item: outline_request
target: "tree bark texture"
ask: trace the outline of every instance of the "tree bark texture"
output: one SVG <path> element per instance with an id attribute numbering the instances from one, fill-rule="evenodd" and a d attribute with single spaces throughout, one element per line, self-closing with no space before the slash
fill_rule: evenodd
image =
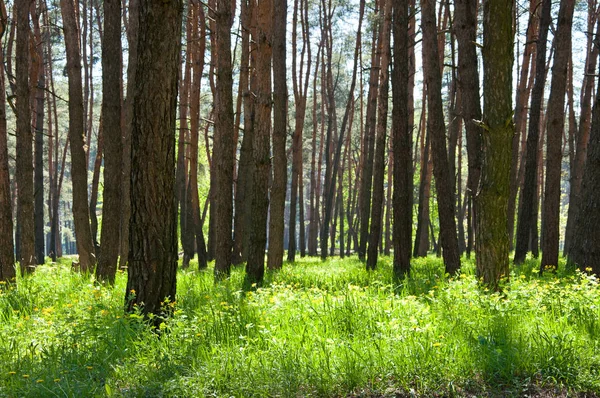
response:
<path id="1" fill-rule="evenodd" d="M 31 122 L 29 74 L 29 47 L 30 43 L 29 10 L 30 0 L 24 0 L 16 3 L 16 22 L 17 26 L 16 49 L 16 90 L 17 102 L 16 111 L 17 121 L 16 176 L 18 189 L 17 206 L 17 224 L 19 240 L 17 251 L 18 258 L 22 274 L 31 271 L 36 262 L 34 240 L 34 203 L 33 180 L 33 156 Z"/>
<path id="2" fill-rule="evenodd" d="M 8 139 L 6 113 L 6 103 L 5 82 L 4 67 L 0 71 L 0 218 L 3 220 L 0 223 L 0 241 L 3 242 L 0 246 L 0 281 L 11 281 L 16 277 L 13 233 L 13 222 L 10 181 L 9 174 Z M 4 36 L 7 20 L 7 16 L 4 1 L 0 1 L 0 39 Z M 3 48 L 0 45 L 0 63 L 4 64 Z"/>
<path id="3" fill-rule="evenodd" d="M 216 11 L 214 16 L 216 29 L 216 57 L 216 86 L 215 101 L 216 113 L 212 163 L 211 172 L 214 178 L 214 190 L 211 204 L 214 208 L 215 248 L 215 276 L 219 278 L 229 275 L 232 256 L 233 183 L 233 170 L 234 166 L 233 149 L 233 127 L 234 123 L 233 106 L 233 88 L 231 42 L 230 30 L 233 22 L 231 0 L 217 0 Z"/>
<path id="4" fill-rule="evenodd" d="M 271 187 L 269 227 L 269 246 L 267 264 L 269 269 L 281 269 L 284 253 L 284 214 L 286 197 L 287 173 L 286 139 L 287 135 L 287 110 L 286 51 L 286 40 L 287 0 L 270 0 L 273 2 L 272 21 L 273 26 L 272 37 L 273 72 L 273 179 Z"/>
<path id="5" fill-rule="evenodd" d="M 121 80 L 122 67 L 121 62 L 121 0 L 104 0 L 104 38 L 102 42 L 102 67 L 103 71 L 102 88 L 102 121 L 101 125 L 105 148 L 104 153 L 104 176 L 103 215 L 101 233 L 102 250 L 98 260 L 98 266 L 96 272 L 98 279 L 106 280 L 112 284 L 115 278 L 119 253 L 122 192 L 121 181 L 123 177 L 122 172 L 122 155 L 123 151 L 122 140 L 121 119 L 122 115 Z"/>
<path id="6" fill-rule="evenodd" d="M 431 0 L 421 0 L 423 40 L 423 51 L 429 51 L 429 55 L 424 57 L 424 72 L 428 99 L 427 104 L 428 114 L 427 127 L 431 135 L 431 144 L 433 163 L 433 171 L 436 181 L 437 198 L 440 226 L 440 237 L 446 272 L 453 275 L 460 269 L 460 259 L 458 249 L 458 242 L 455 217 L 454 219 L 455 208 L 454 197 L 452 193 L 452 183 L 449 171 L 442 98 L 441 94 L 442 82 L 439 63 L 438 45 L 435 12 L 435 2 Z"/>
<path id="7" fill-rule="evenodd" d="M 271 106 L 272 102 L 271 87 L 272 32 L 271 31 L 273 4 L 273 0 L 259 0 L 256 10 L 256 36 L 252 39 L 257 43 L 256 72 L 254 77 L 256 81 L 256 114 L 253 147 L 254 174 L 251 192 L 252 213 L 250 222 L 248 259 L 246 265 L 247 281 L 251 283 L 261 283 L 264 275 L 265 249 L 267 242 L 267 222 L 269 202 L 268 192 L 269 184 L 269 176 L 271 172 L 270 145 L 271 125 Z"/>
<path id="8" fill-rule="evenodd" d="M 174 301 L 176 292 L 177 252 L 177 212 L 175 198 L 175 132 L 177 93 L 177 77 L 180 58 L 180 44 L 182 5 L 181 0 L 172 0 L 160 2 L 140 2 L 139 15 L 139 34 L 137 64 L 145 67 L 137 70 L 133 98 L 132 150 L 130 244 L 128 275 L 126 294 L 126 309 L 131 312 L 137 304 L 144 314 L 159 314 L 167 308 L 166 300 Z M 160 316 L 153 321 L 157 327 L 160 320 Z"/>
<path id="9" fill-rule="evenodd" d="M 410 273 L 410 264 L 412 232 L 412 195 L 413 187 L 412 172 L 411 133 L 409 123 L 409 55 L 409 38 L 408 34 L 409 24 L 409 11 L 408 0 L 402 0 L 394 2 L 393 9 L 393 36 L 395 44 L 393 50 L 393 65 L 391 78 L 393 106 L 392 111 L 392 149 L 394 156 L 393 181 L 393 239 L 394 257 L 393 266 L 394 276 L 399 278 Z"/>
<path id="10" fill-rule="evenodd" d="M 497 289 L 501 278 L 509 278 L 509 245 L 507 223 L 507 218 L 510 178 L 510 170 L 514 129 L 512 117 L 512 69 L 514 57 L 513 48 L 514 31 L 512 21 L 514 2 L 504 0 L 487 0 L 484 7 L 484 42 L 482 51 L 484 70 L 484 97 L 483 121 L 484 128 L 482 144 L 482 164 L 480 188 L 476 197 L 477 211 L 477 224 L 476 255 L 477 277 L 482 278 L 483 283 Z"/>

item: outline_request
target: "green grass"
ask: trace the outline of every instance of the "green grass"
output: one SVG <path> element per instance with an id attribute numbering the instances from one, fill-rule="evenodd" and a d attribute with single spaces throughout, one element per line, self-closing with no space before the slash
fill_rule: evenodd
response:
<path id="1" fill-rule="evenodd" d="M 472 262 L 464 260 L 463 274 L 452 280 L 444 278 L 442 260 L 432 257 L 414 260 L 411 278 L 396 286 L 392 285 L 391 259 L 383 257 L 376 272 L 367 273 L 355 257 L 343 260 L 304 259 L 294 264 L 285 264 L 282 271 L 268 275 L 263 287 L 244 291 L 244 269 L 235 269 L 230 279 L 215 286 L 211 272 L 179 271 L 178 292 L 174 314 L 157 333 L 152 331 L 138 314 L 123 315 L 126 274 L 119 273 L 115 287 L 98 286 L 89 276 L 72 272 L 67 263 L 41 266 L 34 274 L 0 290 L 0 396 L 62 397 L 113 396 L 139 397 L 166 396 L 196 397 L 207 396 L 393 396 L 397 394 L 428 396 L 521 396 L 537 391 L 600 393 L 600 287 L 594 277 L 564 270 L 563 263 L 557 272 L 537 277 L 537 263 L 532 260 L 515 269 L 502 294 L 487 292 L 476 284 Z"/>

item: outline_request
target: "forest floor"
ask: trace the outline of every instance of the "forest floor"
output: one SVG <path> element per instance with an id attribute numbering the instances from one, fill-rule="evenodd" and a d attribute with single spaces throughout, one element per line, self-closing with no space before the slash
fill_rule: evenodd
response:
<path id="1" fill-rule="evenodd" d="M 514 270 L 502 293 L 491 293 L 476 284 L 473 261 L 464 259 L 462 273 L 453 279 L 444 278 L 442 261 L 434 257 L 413 260 L 411 277 L 396 285 L 392 285 L 391 258 L 382 257 L 375 272 L 366 272 L 356 257 L 323 261 L 308 257 L 267 276 L 263 286 L 244 289 L 244 269 L 234 269 L 230 279 L 215 286 L 212 271 L 182 270 L 178 274 L 177 301 L 165 303 L 174 313 L 154 332 L 139 314 L 123 314 L 126 275 L 120 270 L 114 287 L 101 286 L 89 276 L 71 271 L 69 258 L 40 267 L 31 275 L 17 280 L 17 284 L 0 286 L 0 396 L 61 397 L 115 396 L 134 397 L 271 396 L 400 397 L 429 396 L 488 397 L 526 396 L 541 397 L 595 396 L 600 393 L 600 287 L 595 277 L 564 269 L 563 263 L 555 273 L 537 274 L 538 262 L 532 259 Z"/>

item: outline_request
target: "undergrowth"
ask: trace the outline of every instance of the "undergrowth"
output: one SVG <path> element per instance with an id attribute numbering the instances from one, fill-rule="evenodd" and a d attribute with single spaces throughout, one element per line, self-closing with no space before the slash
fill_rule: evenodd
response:
<path id="1" fill-rule="evenodd" d="M 537 276 L 538 263 L 532 259 L 514 270 L 502 293 L 492 293 L 478 286 L 471 261 L 464 259 L 462 273 L 451 280 L 444 276 L 440 258 L 413 259 L 411 277 L 392 285 L 391 258 L 382 258 L 376 271 L 368 273 L 355 257 L 322 261 L 310 258 L 284 265 L 281 271 L 267 274 L 264 286 L 244 288 L 244 268 L 234 269 L 230 279 L 215 285 L 211 271 L 180 270 L 176 301 L 164 304 L 174 308 L 174 314 L 154 332 L 139 314 L 123 314 L 126 274 L 119 272 L 114 288 L 97 284 L 89 275 L 72 272 L 67 262 L 44 265 L 12 286 L 4 284 L 0 288 L 0 396 L 64 397 L 109 396 L 141 397 L 164 396 L 198 397 L 205 396 L 267 397 L 276 396 L 522 396 L 537 388 L 600 394 L 600 289 L 595 277 L 563 268 Z"/>

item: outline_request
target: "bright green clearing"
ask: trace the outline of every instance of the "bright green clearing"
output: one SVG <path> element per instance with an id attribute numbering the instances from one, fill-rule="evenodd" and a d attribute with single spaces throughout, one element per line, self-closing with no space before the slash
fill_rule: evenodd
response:
<path id="1" fill-rule="evenodd" d="M 412 279 L 397 287 L 392 286 L 390 258 L 381 259 L 378 272 L 367 273 L 355 258 L 324 262 L 308 258 L 293 264 L 285 264 L 282 272 L 268 275 L 265 287 L 243 292 L 243 268 L 235 270 L 230 280 L 214 286 L 212 272 L 180 271 L 177 302 L 165 304 L 175 307 L 175 315 L 162 325 L 159 333 L 149 330 L 139 315 L 123 315 L 125 275 L 120 272 L 115 288 L 97 286 L 90 277 L 71 272 L 65 264 L 43 266 L 26 279 L 19 279 L 16 288 L 4 285 L 0 292 L 0 396 L 62 397 L 111 396 L 142 397 L 165 396 L 195 397 L 208 396 L 392 396 L 399 394 L 430 396 L 519 396 L 541 392 L 566 395 L 575 392 L 600 393 L 600 288 L 595 278 L 562 270 L 540 277 L 531 272 L 538 267 L 533 260 L 516 270 L 502 295 L 480 290 L 473 275 L 473 264 L 465 259 L 461 277 L 444 281 L 441 260 L 432 257 L 413 261 Z"/>

